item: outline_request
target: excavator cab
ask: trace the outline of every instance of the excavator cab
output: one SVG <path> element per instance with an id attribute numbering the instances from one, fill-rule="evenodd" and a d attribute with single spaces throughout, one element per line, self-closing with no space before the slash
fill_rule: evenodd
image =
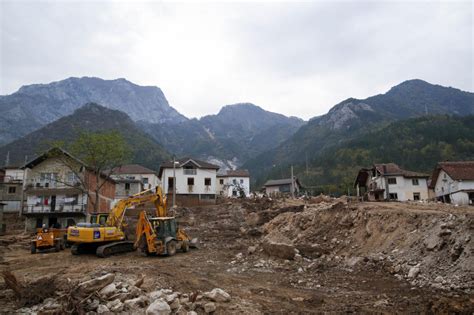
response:
<path id="1" fill-rule="evenodd" d="M 89 223 L 94 224 L 98 224 L 101 226 L 105 226 L 109 215 L 108 213 L 92 213 L 91 215 L 90 213 Z"/>

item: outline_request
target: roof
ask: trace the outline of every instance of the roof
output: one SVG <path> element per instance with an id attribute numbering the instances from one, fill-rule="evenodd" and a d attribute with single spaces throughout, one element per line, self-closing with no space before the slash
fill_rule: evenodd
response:
<path id="1" fill-rule="evenodd" d="M 292 182 L 291 178 L 288 178 L 286 179 L 268 180 L 264 185 L 265 187 L 272 186 L 277 186 L 291 184 Z M 298 178 L 295 177 L 295 181 L 300 187 L 301 185 L 299 181 Z"/>
<path id="2" fill-rule="evenodd" d="M 240 169 L 242 170 L 226 170 L 225 173 L 221 174 L 218 174 L 217 177 L 250 177 L 248 170 L 244 169 Z"/>
<path id="3" fill-rule="evenodd" d="M 214 169 L 218 170 L 220 167 L 217 165 L 193 158 L 185 157 L 186 158 L 177 159 L 176 162 L 176 168 L 180 168 L 184 166 L 189 163 L 190 163 L 194 164 L 197 168 L 204 169 Z M 168 162 L 163 162 L 160 167 L 159 174 L 160 178 L 162 173 L 165 168 L 173 168 L 173 161 L 166 161 Z"/>
<path id="4" fill-rule="evenodd" d="M 123 178 L 125 179 L 119 178 L 114 178 L 114 181 L 117 183 L 141 183 L 141 180 L 135 179 L 131 179 Z"/>
<path id="5" fill-rule="evenodd" d="M 114 168 L 113 171 L 114 174 L 156 174 L 156 171 L 150 169 L 141 165 L 135 164 L 129 164 L 127 165 L 123 165 L 119 167 Z"/>
<path id="6" fill-rule="evenodd" d="M 412 177 L 429 178 L 429 175 L 427 174 L 416 172 L 405 170 L 399 167 L 397 164 L 393 163 L 387 163 L 383 164 L 374 164 L 374 168 L 378 171 L 379 171 L 382 176 L 391 176 L 398 175 L 406 177 Z"/>
<path id="7" fill-rule="evenodd" d="M 449 161 L 445 162 L 439 162 L 435 168 L 432 175 L 432 179 L 429 187 L 433 189 L 436 184 L 439 174 L 441 170 L 445 171 L 453 180 L 474 180 L 474 161 Z"/>

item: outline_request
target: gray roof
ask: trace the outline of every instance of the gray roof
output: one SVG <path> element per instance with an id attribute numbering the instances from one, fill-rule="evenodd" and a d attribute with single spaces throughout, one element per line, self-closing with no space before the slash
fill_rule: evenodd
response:
<path id="1" fill-rule="evenodd" d="M 289 178 L 285 179 L 269 180 L 263 185 L 266 186 L 277 186 L 291 184 L 292 182 L 291 178 Z M 300 187 L 301 185 L 299 181 L 298 178 L 295 177 L 295 183 L 297 183 Z"/>
<path id="2" fill-rule="evenodd" d="M 189 163 L 190 163 L 194 164 L 197 168 L 204 169 L 214 169 L 218 170 L 220 167 L 217 165 L 193 158 L 185 157 L 186 158 L 177 159 L 176 162 L 176 168 L 180 168 L 184 166 Z M 159 170 L 159 176 L 160 178 L 162 173 L 165 168 L 173 168 L 173 161 L 168 161 L 162 163 Z"/>

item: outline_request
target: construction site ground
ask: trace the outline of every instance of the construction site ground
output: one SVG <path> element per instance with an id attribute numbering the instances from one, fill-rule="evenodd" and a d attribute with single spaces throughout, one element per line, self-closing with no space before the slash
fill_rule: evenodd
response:
<path id="1" fill-rule="evenodd" d="M 189 234 L 200 239 L 200 248 L 170 257 L 148 257 L 136 251 L 104 259 L 90 255 L 72 256 L 69 249 L 32 255 L 29 251 L 29 235 L 17 230 L 0 237 L 0 269 L 12 272 L 20 283 L 26 287 L 35 283 L 38 291 L 37 281 L 43 279 L 54 281 L 57 292 L 52 293 L 53 298 L 81 282 L 110 272 L 135 281 L 144 278 L 141 289 L 145 292 L 168 288 L 175 292 L 200 293 L 219 287 L 231 295 L 230 302 L 217 303 L 216 314 L 241 313 L 245 314 L 334 313 L 458 313 L 472 314 L 474 310 L 474 273 L 472 249 L 472 237 L 474 229 L 474 209 L 435 204 L 395 203 L 349 203 L 343 200 L 322 197 L 318 200 L 286 200 L 228 201 L 215 206 L 176 209 L 176 215 Z M 0 276 L 0 313 L 12 313 L 22 306 Z M 296 249 L 288 258 L 278 251 L 280 245 Z M 271 240 L 277 234 L 284 240 Z M 196 308 L 196 313 L 204 313 L 204 309 Z"/>

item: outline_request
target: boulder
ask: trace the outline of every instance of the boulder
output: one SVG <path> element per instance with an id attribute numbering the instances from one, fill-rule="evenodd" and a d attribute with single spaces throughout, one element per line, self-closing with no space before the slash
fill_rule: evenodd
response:
<path id="1" fill-rule="evenodd" d="M 426 240 L 425 238 L 425 244 L 426 248 L 428 251 L 432 251 L 437 248 L 439 244 L 443 242 L 443 240 L 437 235 L 433 233 L 431 235 L 430 234 Z"/>
<path id="2" fill-rule="evenodd" d="M 110 283 L 110 284 L 101 289 L 99 293 L 101 296 L 106 297 L 110 296 L 114 294 L 116 290 L 116 285 L 114 283 Z"/>
<path id="3" fill-rule="evenodd" d="M 204 293 L 204 296 L 209 299 L 216 302 L 228 302 L 231 300 L 231 296 L 226 292 L 223 290 L 219 288 L 216 288 L 212 290 L 212 291 Z"/>
<path id="4" fill-rule="evenodd" d="M 214 303 L 210 302 L 204 305 L 204 310 L 206 314 L 212 313 L 215 312 L 216 308 L 216 305 Z"/>
<path id="5" fill-rule="evenodd" d="M 262 245 L 263 249 L 268 255 L 280 258 L 285 259 L 293 260 L 295 256 L 295 248 L 290 240 L 279 232 L 277 231 L 273 231 L 267 235 L 264 239 Z"/>
<path id="6" fill-rule="evenodd" d="M 172 310 L 176 310 L 179 309 L 180 305 L 180 302 L 178 298 L 176 298 L 176 299 L 169 304 L 169 305 Z"/>
<path id="7" fill-rule="evenodd" d="M 416 278 L 417 276 L 420 272 L 419 264 L 415 266 L 410 268 L 410 269 L 408 273 L 408 278 Z"/>
<path id="8" fill-rule="evenodd" d="M 83 282 L 78 285 L 78 289 L 84 293 L 88 294 L 89 293 L 100 290 L 113 282 L 115 278 L 115 274 L 110 273 L 103 276 Z"/>
<path id="9" fill-rule="evenodd" d="M 145 296 L 141 296 L 133 299 L 129 299 L 124 301 L 124 305 L 128 308 L 131 309 L 135 309 L 144 308 L 147 304 L 147 299 Z"/>
<path id="10" fill-rule="evenodd" d="M 161 298 L 164 294 L 162 290 L 158 290 L 156 291 L 155 291 L 148 293 L 148 297 L 152 300 L 155 300 Z"/>
<path id="11" fill-rule="evenodd" d="M 97 312 L 98 314 L 102 314 L 110 312 L 110 311 L 107 306 L 106 306 L 102 304 L 97 307 Z"/>
<path id="12" fill-rule="evenodd" d="M 122 311 L 124 306 L 120 299 L 115 299 L 115 300 L 108 302 L 106 306 L 110 311 L 115 313 L 118 312 Z"/>
<path id="13" fill-rule="evenodd" d="M 167 302 L 162 299 L 157 299 L 151 304 L 149 306 L 146 311 L 146 315 L 168 315 L 171 313 L 171 309 Z"/>

